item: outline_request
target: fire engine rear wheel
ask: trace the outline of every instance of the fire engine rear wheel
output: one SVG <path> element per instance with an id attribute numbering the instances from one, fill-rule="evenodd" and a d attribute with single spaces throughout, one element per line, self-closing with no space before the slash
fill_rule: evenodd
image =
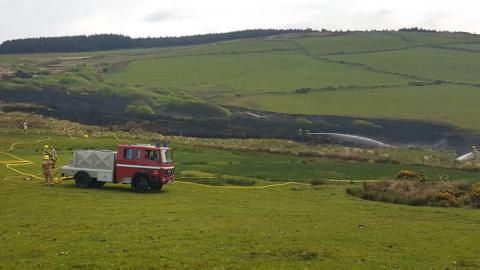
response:
<path id="1" fill-rule="evenodd" d="M 135 192 L 142 193 L 143 193 L 147 192 L 150 186 L 149 182 L 147 178 L 143 176 L 139 176 L 134 179 L 132 186 L 134 188 Z"/>
<path id="2" fill-rule="evenodd" d="M 101 182 L 101 181 L 96 180 L 91 182 L 91 186 L 94 187 L 99 188 L 104 186 L 105 184 L 105 182 Z"/>
<path id="3" fill-rule="evenodd" d="M 80 172 L 75 175 L 75 182 L 76 186 L 82 188 L 86 188 L 90 187 L 91 183 L 91 178 L 89 174 L 85 172 Z"/>

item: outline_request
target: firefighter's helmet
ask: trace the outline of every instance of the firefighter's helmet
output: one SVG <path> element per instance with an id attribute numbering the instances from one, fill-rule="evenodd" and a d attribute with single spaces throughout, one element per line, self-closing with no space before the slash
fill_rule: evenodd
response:
<path id="1" fill-rule="evenodd" d="M 44 145 L 44 148 L 47 149 L 49 148 L 49 145 Z"/>

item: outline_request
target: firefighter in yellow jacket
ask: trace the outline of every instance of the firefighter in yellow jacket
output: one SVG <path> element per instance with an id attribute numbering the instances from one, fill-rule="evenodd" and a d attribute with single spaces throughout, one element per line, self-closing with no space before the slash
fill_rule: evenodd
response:
<path id="1" fill-rule="evenodd" d="M 44 160 L 41 165 L 45 179 L 44 185 L 53 185 L 53 182 L 52 171 L 51 171 L 53 163 L 48 155 L 44 155 Z"/>
<path id="2" fill-rule="evenodd" d="M 51 160 L 52 164 L 52 168 L 54 168 L 56 167 L 56 163 L 58 160 L 56 150 L 52 147 L 48 145 L 46 145 L 44 146 L 43 155 L 48 155 L 50 160 Z"/>
<path id="3" fill-rule="evenodd" d="M 43 155 L 49 155 L 50 153 L 50 149 L 49 145 L 46 144 L 45 146 L 44 144 Z"/>

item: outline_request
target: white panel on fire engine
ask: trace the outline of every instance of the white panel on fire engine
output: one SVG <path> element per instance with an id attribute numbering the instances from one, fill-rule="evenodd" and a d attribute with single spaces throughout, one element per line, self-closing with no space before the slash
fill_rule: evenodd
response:
<path id="1" fill-rule="evenodd" d="M 75 152 L 73 164 L 78 168 L 94 169 L 107 170 L 113 170 L 115 157 L 116 152 L 110 151 L 102 151 L 84 150 L 80 150 Z"/>
<path id="2" fill-rule="evenodd" d="M 115 156 L 115 152 L 109 151 L 94 151 L 94 157 L 93 161 L 94 167 L 95 169 L 104 170 L 113 170 L 114 166 Z"/>
<path id="3" fill-rule="evenodd" d="M 81 151 L 76 151 L 74 157 L 74 162 L 73 164 L 78 168 L 92 168 L 93 166 L 93 151 L 89 150 L 79 150 Z"/>
<path id="4" fill-rule="evenodd" d="M 97 181 L 104 182 L 113 182 L 113 171 L 109 172 L 103 171 L 98 171 L 97 174 Z"/>

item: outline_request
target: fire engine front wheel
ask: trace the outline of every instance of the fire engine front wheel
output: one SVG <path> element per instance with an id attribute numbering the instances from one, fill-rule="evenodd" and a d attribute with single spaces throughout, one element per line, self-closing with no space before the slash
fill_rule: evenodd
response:
<path id="1" fill-rule="evenodd" d="M 138 176 L 140 177 L 135 178 L 132 184 L 132 186 L 135 191 L 136 192 L 140 193 L 144 193 L 147 192 L 150 186 L 148 179 L 142 176 Z"/>
<path id="2" fill-rule="evenodd" d="M 90 187 L 91 182 L 91 178 L 89 174 L 85 172 L 78 172 L 75 176 L 75 182 L 76 186 L 82 188 L 86 188 Z"/>
<path id="3" fill-rule="evenodd" d="M 151 183 L 151 189 L 157 191 L 161 191 L 161 190 L 163 186 L 163 184 L 161 183 Z"/>

